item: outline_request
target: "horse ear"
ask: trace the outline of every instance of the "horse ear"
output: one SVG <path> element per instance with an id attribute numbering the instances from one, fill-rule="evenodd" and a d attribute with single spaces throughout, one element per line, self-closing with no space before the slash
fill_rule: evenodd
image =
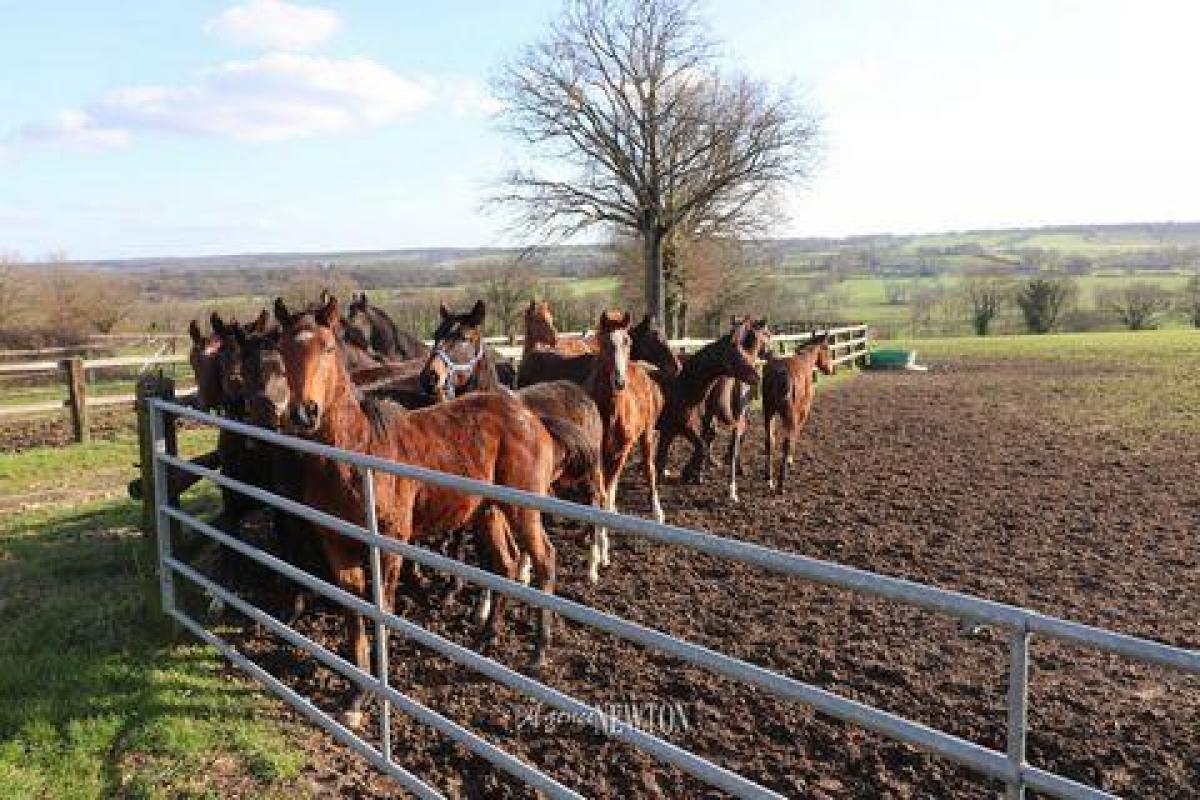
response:
<path id="1" fill-rule="evenodd" d="M 525 314 L 529 315 L 532 314 L 536 309 L 536 302 L 532 297 L 529 301 L 529 304 Z"/>
<path id="2" fill-rule="evenodd" d="M 476 301 L 469 314 L 466 320 L 466 324 L 472 327 L 478 327 L 482 325 L 484 321 L 486 312 L 485 302 L 481 299 Z"/>
<path id="3" fill-rule="evenodd" d="M 243 346 L 246 344 L 247 336 L 247 332 L 240 324 L 235 324 L 231 326 L 233 335 L 235 340 L 239 346 Z M 251 327 L 252 329 L 258 324 L 257 320 Z"/>
<path id="4" fill-rule="evenodd" d="M 274 303 L 274 312 L 277 320 L 281 326 L 286 327 L 290 325 L 292 316 L 284 301 L 281 297 L 277 297 Z"/>
<path id="5" fill-rule="evenodd" d="M 196 345 L 203 344 L 204 338 L 197 321 L 193 319 L 190 323 L 188 330 L 191 338 Z"/>
<path id="6" fill-rule="evenodd" d="M 338 301 L 336 297 L 330 294 L 327 298 L 323 306 L 317 311 L 316 316 L 317 322 L 321 325 L 327 327 L 333 327 L 339 318 L 339 312 Z"/>
<path id="7" fill-rule="evenodd" d="M 632 320 L 630 312 L 626 310 L 623 315 L 621 327 L 625 328 L 629 328 Z"/>
<path id="8" fill-rule="evenodd" d="M 449 318 L 453 315 L 449 310 L 444 303 L 439 303 L 439 311 L 440 315 L 443 320 Z"/>
<path id="9" fill-rule="evenodd" d="M 226 325 L 218 312 L 213 311 L 210 316 L 210 322 L 213 332 L 220 336 L 224 336 L 226 332 Z"/>
<path id="10" fill-rule="evenodd" d="M 250 325 L 249 330 L 255 333 L 260 333 L 266 330 L 269 322 L 269 314 L 266 309 L 262 309 L 254 322 Z"/>
<path id="11" fill-rule="evenodd" d="M 359 295 L 359 302 L 362 307 L 366 308 L 368 304 L 368 300 L 366 292 L 362 291 Z"/>
<path id="12" fill-rule="evenodd" d="M 756 321 L 754 324 L 755 329 L 761 330 L 767 328 L 767 318 L 763 318 Z"/>

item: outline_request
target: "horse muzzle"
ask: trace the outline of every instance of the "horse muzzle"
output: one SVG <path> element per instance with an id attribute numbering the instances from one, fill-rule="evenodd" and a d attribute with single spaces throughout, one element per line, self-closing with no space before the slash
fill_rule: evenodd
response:
<path id="1" fill-rule="evenodd" d="M 291 405 L 289 417 L 290 426 L 296 431 L 302 433 L 309 433 L 317 429 L 320 419 L 320 411 L 316 401 L 309 401 L 302 403 L 295 403 Z"/>

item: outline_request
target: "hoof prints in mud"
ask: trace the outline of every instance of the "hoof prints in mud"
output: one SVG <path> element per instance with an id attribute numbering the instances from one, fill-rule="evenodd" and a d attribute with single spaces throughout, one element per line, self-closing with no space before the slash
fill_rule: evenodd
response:
<path id="1" fill-rule="evenodd" d="M 954 589 L 1183 646 L 1200 646 L 1195 529 L 1200 487 L 1180 479 L 1180 464 L 1196 462 L 1195 442 L 1159 440 L 1137 449 L 1050 422 L 1038 410 L 1047 400 L 1037 371 L 953 369 L 924 375 L 866 374 L 819 397 L 785 494 L 770 493 L 763 481 L 761 422 L 752 419 L 739 505 L 730 505 L 720 470 L 711 467 L 701 487 L 668 482 L 662 499 L 670 522 Z M 995 748 L 1004 749 L 1007 632 L 990 628 L 967 634 L 954 619 L 613 534 L 613 561 L 595 588 L 586 582 L 584 550 L 569 536 L 559 543 L 561 594 Z M 686 724 L 650 725 L 654 732 L 790 797 L 994 797 L 999 786 L 947 762 L 569 622 L 561 622 L 542 681 L 596 705 L 672 709 Z M 1029 758 L 1035 764 L 1123 795 L 1181 798 L 1200 797 L 1200 679 L 1033 637 Z M 535 702 L 392 636 L 392 684 L 591 797 L 707 797 L 721 794 L 609 738 L 587 722 L 537 713 Z M 530 798 L 533 793 L 429 729 L 393 714 L 397 760 L 453 797 Z M 370 797 L 403 794 L 360 760 L 316 735 L 308 745 L 313 786 L 331 796 Z M 333 711 L 347 682 L 248 630 L 240 642 L 256 659 Z M 466 605 L 442 608 L 436 588 L 429 598 L 404 597 L 400 612 L 463 645 L 475 638 Z M 532 648 L 532 617 L 519 608 L 496 657 L 520 670 Z M 301 620 L 300 630 L 336 649 L 343 643 L 339 618 L 327 609 Z M 648 515 L 648 502 L 633 464 L 622 493 L 626 510 Z M 366 731 L 376 737 L 377 714 L 370 714 Z"/>

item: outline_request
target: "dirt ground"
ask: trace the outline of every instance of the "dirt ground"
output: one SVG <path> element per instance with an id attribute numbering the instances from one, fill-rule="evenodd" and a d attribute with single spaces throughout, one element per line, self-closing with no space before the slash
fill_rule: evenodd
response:
<path id="1" fill-rule="evenodd" d="M 786 493 L 773 495 L 764 485 L 761 422 L 753 420 L 739 506 L 728 503 L 723 477 L 713 468 L 702 486 L 667 485 L 662 502 L 673 523 L 999 600 L 1185 647 L 1200 648 L 1200 555 L 1197 551 L 1200 490 L 1194 475 L 1200 442 L 1148 440 L 1137 447 L 1087 428 L 1052 423 L 1041 378 L 1064 379 L 1062 364 L 969 361 L 950 364 L 927 374 L 870 372 L 821 394 Z M 559 546 L 560 594 L 986 745 L 1003 750 L 1007 648 L 1003 630 L 963 631 L 957 620 L 614 534 L 613 563 L 595 588 L 584 580 L 583 548 L 564 536 Z M 998 786 L 963 768 L 573 623 L 561 622 L 544 682 L 598 705 L 623 704 L 654 712 L 655 733 L 790 797 L 995 797 Z M 1200 680 L 1034 637 L 1031 649 L 1030 762 L 1120 794 L 1164 798 L 1200 797 Z M 721 794 L 577 721 L 556 717 L 535 703 L 393 636 L 392 684 L 592 797 L 717 797 Z M 452 797 L 527 798 L 532 793 L 431 730 L 393 715 L 397 761 Z M 314 794 L 362 798 L 401 795 L 397 786 L 323 736 L 312 735 L 307 780 Z M 346 681 L 248 631 L 242 643 L 250 654 L 327 708 L 336 709 Z M 442 608 L 436 591 L 430 599 L 406 597 L 400 612 L 465 645 L 474 640 L 466 606 Z M 530 620 L 517 608 L 498 658 L 521 669 L 532 643 Z M 300 630 L 334 647 L 342 642 L 338 617 L 322 612 L 303 619 Z M 622 507 L 647 514 L 648 501 L 632 469 Z"/>

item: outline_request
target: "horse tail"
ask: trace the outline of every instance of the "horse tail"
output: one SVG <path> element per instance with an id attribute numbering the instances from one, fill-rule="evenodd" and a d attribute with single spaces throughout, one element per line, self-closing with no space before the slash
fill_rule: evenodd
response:
<path id="1" fill-rule="evenodd" d="M 551 415 L 537 414 L 540 420 L 561 452 L 561 475 L 558 482 L 572 487 L 585 488 L 593 503 L 604 498 L 604 491 L 599 450 L 580 426 L 569 420 Z"/>

